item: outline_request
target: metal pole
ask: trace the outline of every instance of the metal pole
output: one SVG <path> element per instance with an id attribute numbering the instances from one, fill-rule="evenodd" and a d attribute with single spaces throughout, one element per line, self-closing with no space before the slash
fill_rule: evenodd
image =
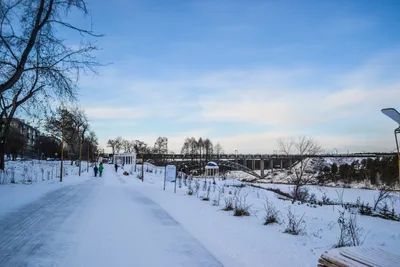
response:
<path id="1" fill-rule="evenodd" d="M 62 129 L 61 136 L 62 134 L 61 149 L 61 154 L 60 171 L 60 182 L 62 182 L 63 176 L 63 165 L 64 149 L 64 119 L 63 117 L 61 118 L 62 124 Z"/>
<path id="2" fill-rule="evenodd" d="M 142 182 L 144 182 L 144 157 L 142 153 Z"/>
<path id="3" fill-rule="evenodd" d="M 400 127 L 396 129 L 395 128 L 394 132 L 396 143 L 397 152 L 398 160 L 398 174 L 399 184 L 400 182 L 400 153 L 398 141 L 397 134 L 398 133 L 400 132 Z"/>
<path id="4" fill-rule="evenodd" d="M 166 183 L 166 167 L 168 166 L 165 166 L 164 175 L 164 186 L 163 190 L 165 191 Z"/>
<path id="5" fill-rule="evenodd" d="M 87 143 L 88 147 L 87 162 L 87 172 L 89 172 L 89 162 L 90 158 L 89 160 L 90 156 L 90 146 L 88 141 Z"/>
<path id="6" fill-rule="evenodd" d="M 81 176 L 81 169 L 82 153 L 82 141 L 83 141 L 81 137 L 80 139 L 80 150 L 79 154 L 80 152 L 79 157 L 79 176 Z M 78 132 L 79 134 L 79 129 Z"/>
<path id="7" fill-rule="evenodd" d="M 177 172 L 175 172 L 175 182 L 174 189 L 174 193 L 176 193 L 176 189 L 177 179 Z"/>

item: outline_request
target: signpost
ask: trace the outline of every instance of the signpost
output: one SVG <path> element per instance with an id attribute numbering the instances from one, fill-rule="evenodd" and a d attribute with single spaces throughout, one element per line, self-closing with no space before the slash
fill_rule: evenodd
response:
<path id="1" fill-rule="evenodd" d="M 176 184 L 176 166 L 174 165 L 166 165 L 165 169 L 164 182 L 164 189 L 165 191 L 166 181 L 172 182 L 173 181 L 175 181 Z"/>
<path id="2" fill-rule="evenodd" d="M 381 110 L 382 113 L 387 116 L 394 121 L 399 125 L 394 131 L 394 134 L 396 143 L 398 162 L 398 178 L 400 182 L 400 152 L 398 140 L 397 135 L 398 134 L 400 133 L 400 114 L 396 109 L 392 108 L 386 108 Z"/>

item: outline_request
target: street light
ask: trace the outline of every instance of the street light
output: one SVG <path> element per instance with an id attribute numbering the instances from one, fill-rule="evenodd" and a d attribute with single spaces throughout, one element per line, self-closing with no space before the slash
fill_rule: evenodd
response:
<path id="1" fill-rule="evenodd" d="M 400 180 L 400 153 L 398 141 L 397 136 L 398 133 L 400 133 L 400 114 L 396 109 L 392 108 L 385 108 L 380 111 L 394 121 L 398 123 L 399 127 L 397 127 L 394 131 L 395 138 L 397 151 L 398 161 L 398 168 L 399 182 Z"/>

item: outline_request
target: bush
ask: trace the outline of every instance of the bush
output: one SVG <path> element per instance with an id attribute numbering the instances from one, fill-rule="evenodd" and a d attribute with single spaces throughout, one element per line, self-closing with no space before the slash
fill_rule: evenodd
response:
<path id="1" fill-rule="evenodd" d="M 296 191 L 294 188 L 291 192 L 291 198 L 301 202 L 307 202 L 307 201 L 309 198 L 309 190 L 307 188 L 303 187 L 299 187 L 297 193 L 297 198 L 296 195 Z"/>
<path id="2" fill-rule="evenodd" d="M 308 202 L 312 204 L 316 204 L 317 202 L 317 201 L 315 193 L 311 193 L 309 197 Z"/>
<path id="3" fill-rule="evenodd" d="M 233 206 L 233 199 L 232 197 L 229 197 L 225 198 L 225 207 L 222 209 L 225 211 L 230 211 L 234 209 Z"/>
<path id="4" fill-rule="evenodd" d="M 339 211 L 339 215 L 338 222 L 340 229 L 340 234 L 338 240 L 338 242 L 335 247 L 360 246 L 364 243 L 361 239 L 363 235 L 363 230 L 360 226 L 359 228 L 357 221 L 356 214 L 350 214 L 347 219 L 346 217 L 345 219 L 345 210 L 343 211 Z"/>
<path id="5" fill-rule="evenodd" d="M 279 217 L 278 219 L 279 212 L 273 204 L 273 203 L 266 198 L 266 203 L 265 201 L 264 206 L 266 213 L 266 214 L 264 218 L 264 225 L 266 225 L 279 222 Z"/>
<path id="6" fill-rule="evenodd" d="M 321 200 L 320 204 L 325 205 L 332 205 L 334 204 L 333 200 L 332 202 L 328 196 L 327 198 L 327 196 L 324 192 L 324 195 L 322 197 L 322 202 Z"/>
<path id="7" fill-rule="evenodd" d="M 197 179 L 195 182 L 194 191 L 193 193 L 197 196 L 198 196 L 200 188 L 200 183 Z"/>
<path id="8" fill-rule="evenodd" d="M 192 195 L 194 194 L 193 189 L 190 187 L 189 186 L 188 193 L 187 194 L 191 196 Z"/>
<path id="9" fill-rule="evenodd" d="M 218 193 L 215 197 L 213 201 L 213 205 L 215 206 L 219 206 L 220 204 L 220 200 L 223 194 L 222 191 L 223 193 L 223 188 L 218 188 Z"/>
<path id="10" fill-rule="evenodd" d="M 305 233 L 305 223 L 304 218 L 303 220 L 305 214 L 304 214 L 300 217 L 296 216 L 292 211 L 290 207 L 289 206 L 287 217 L 288 215 L 288 223 L 285 230 L 284 229 L 284 233 L 292 234 L 293 235 L 297 235 Z"/>
<path id="11" fill-rule="evenodd" d="M 249 210 L 251 206 L 252 205 L 247 205 L 246 202 L 247 195 L 243 196 L 240 196 L 236 198 L 234 210 L 234 216 L 249 216 L 250 214 Z"/>
<path id="12" fill-rule="evenodd" d="M 371 216 L 372 214 L 372 207 L 369 206 L 369 204 L 368 202 L 365 206 L 364 203 L 362 203 L 359 207 L 359 213 L 362 215 Z"/>

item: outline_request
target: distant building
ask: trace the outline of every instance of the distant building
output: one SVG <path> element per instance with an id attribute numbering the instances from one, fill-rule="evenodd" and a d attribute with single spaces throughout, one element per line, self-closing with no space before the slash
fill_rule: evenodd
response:
<path id="1" fill-rule="evenodd" d="M 23 155 L 30 157 L 37 157 L 37 151 L 35 151 L 35 146 L 39 139 L 40 135 L 40 131 L 26 123 L 25 121 L 20 119 L 14 118 L 11 123 L 11 127 L 15 129 L 18 129 L 21 134 L 24 138 L 26 142 L 26 144 Z"/>

